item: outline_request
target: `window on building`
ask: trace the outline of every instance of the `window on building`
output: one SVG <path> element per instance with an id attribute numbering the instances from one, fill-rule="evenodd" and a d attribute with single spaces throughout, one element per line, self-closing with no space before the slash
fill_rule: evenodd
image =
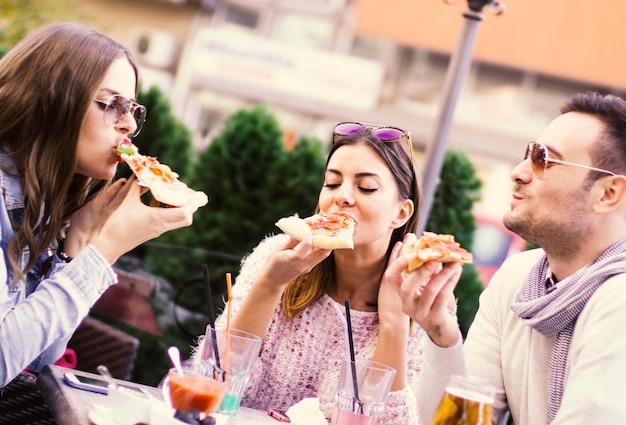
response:
<path id="1" fill-rule="evenodd" d="M 222 23 L 222 22 L 236 25 L 252 29 L 256 29 L 259 22 L 259 10 L 251 7 L 252 8 L 221 2 L 214 14 L 214 18 L 218 23 Z"/>
<path id="2" fill-rule="evenodd" d="M 588 85 L 547 76 L 537 76 L 536 79 L 535 87 L 530 98 L 529 109 L 530 115 L 536 119 L 547 123 L 560 114 L 559 109 L 563 102 L 573 94 L 579 92 L 583 92 L 591 90 L 602 92 L 607 91 L 595 87 L 595 89 Z"/>
<path id="3" fill-rule="evenodd" d="M 304 48 L 308 47 L 324 49 L 331 45 L 334 31 L 333 21 L 323 18 L 295 13 L 282 13 L 277 17 L 273 32 L 273 37 L 284 42 L 296 45 Z"/>
<path id="4" fill-rule="evenodd" d="M 519 70 L 483 63 L 476 63 L 472 68 L 471 75 L 467 82 L 464 92 L 467 100 L 459 104 L 459 113 L 483 121 L 490 122 L 494 125 L 505 125 L 509 126 L 524 123 L 526 111 L 522 90 L 523 90 L 524 73 Z"/>
<path id="5" fill-rule="evenodd" d="M 427 51 L 411 49 L 405 49 L 401 62 L 401 66 L 400 83 L 398 93 L 398 99 L 412 103 L 416 103 L 431 106 L 437 106 L 444 87 L 445 78 L 450 56 Z"/>

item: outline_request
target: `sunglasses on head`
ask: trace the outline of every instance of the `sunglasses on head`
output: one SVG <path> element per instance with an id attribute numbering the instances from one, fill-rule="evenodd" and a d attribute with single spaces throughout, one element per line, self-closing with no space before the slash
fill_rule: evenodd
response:
<path id="1" fill-rule="evenodd" d="M 523 160 L 530 159 L 531 167 L 533 174 L 538 178 L 542 177 L 545 172 L 548 163 L 554 163 L 564 165 L 577 167 L 603 173 L 613 176 L 617 175 L 610 171 L 589 166 L 565 161 L 549 158 L 549 152 L 547 147 L 541 144 L 535 142 L 531 142 L 527 146 Z"/>
<path id="2" fill-rule="evenodd" d="M 108 101 L 94 100 L 103 111 L 103 117 L 105 122 L 114 126 L 122 122 L 126 114 L 130 112 L 134 119 L 136 124 L 136 129 L 129 137 L 134 137 L 138 135 L 145 121 L 147 110 L 145 106 L 139 104 L 132 100 L 120 95 L 112 95 Z"/>
<path id="3" fill-rule="evenodd" d="M 391 126 L 382 126 L 356 122 L 340 122 L 335 125 L 333 129 L 333 144 L 341 137 L 360 133 L 368 129 L 372 131 L 370 132 L 383 142 L 390 143 L 406 140 L 409 151 L 411 165 L 414 165 L 414 159 L 413 148 L 409 132 L 399 128 Z"/>

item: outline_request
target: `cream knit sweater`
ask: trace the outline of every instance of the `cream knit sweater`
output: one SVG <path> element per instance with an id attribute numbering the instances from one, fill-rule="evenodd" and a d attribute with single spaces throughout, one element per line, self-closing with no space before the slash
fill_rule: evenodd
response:
<path id="1" fill-rule="evenodd" d="M 464 373 L 464 358 L 468 374 L 486 379 L 497 391 L 496 411 L 509 408 L 516 425 L 545 425 L 549 361 L 554 339 L 546 337 L 523 323 L 508 307 L 514 302 L 524 280 L 543 253 L 540 249 L 521 253 L 510 258 L 495 275 L 480 298 L 480 307 L 465 344 L 441 349 L 425 338 L 423 371 L 419 379 L 418 405 L 422 423 L 429 424 L 441 396 L 448 376 L 453 373 Z M 552 425 L 592 424 L 613 425 L 626 424 L 626 396 L 623 390 L 626 380 L 626 275 L 620 275 L 605 282 L 593 295 L 579 316 L 569 352 L 571 368 L 560 410 Z"/>

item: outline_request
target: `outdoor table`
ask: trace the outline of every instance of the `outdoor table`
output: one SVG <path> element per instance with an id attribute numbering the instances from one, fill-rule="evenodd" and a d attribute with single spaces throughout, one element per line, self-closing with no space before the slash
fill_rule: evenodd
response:
<path id="1" fill-rule="evenodd" d="M 45 366 L 38 377 L 37 383 L 58 425 L 92 425 L 88 414 L 97 406 L 107 406 L 106 395 L 71 387 L 64 382 L 63 378 L 64 372 L 71 372 L 77 375 L 100 378 L 99 375 L 53 365 Z M 229 425 L 280 424 L 276 420 L 271 418 L 267 413 L 262 411 L 241 407 L 237 415 L 229 421 Z M 163 400 L 161 389 L 135 383 L 128 383 L 136 386 L 143 387 L 158 399 Z M 122 384 L 124 381 L 116 380 Z"/>

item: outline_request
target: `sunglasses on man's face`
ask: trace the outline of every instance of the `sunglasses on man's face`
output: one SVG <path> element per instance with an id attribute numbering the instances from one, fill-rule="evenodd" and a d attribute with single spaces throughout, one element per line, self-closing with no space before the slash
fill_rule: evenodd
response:
<path id="1" fill-rule="evenodd" d="M 145 121 L 147 110 L 145 106 L 139 104 L 132 100 L 120 95 L 114 95 L 107 101 L 101 101 L 96 99 L 95 101 L 103 111 L 103 117 L 105 122 L 113 126 L 117 125 L 122 122 L 126 114 L 130 112 L 133 117 L 136 124 L 136 128 L 134 132 L 128 136 L 133 137 L 138 135 Z"/>
<path id="2" fill-rule="evenodd" d="M 554 163 L 562 165 L 571 166 L 582 168 L 615 176 L 616 174 L 610 171 L 589 166 L 565 161 L 549 158 L 549 152 L 547 147 L 541 144 L 535 142 L 531 142 L 527 146 L 523 160 L 530 159 L 531 167 L 533 174 L 538 178 L 542 177 L 546 170 L 547 163 Z"/>
<path id="3" fill-rule="evenodd" d="M 341 137 L 360 133 L 370 128 L 372 134 L 376 136 L 380 141 L 387 143 L 391 143 L 406 140 L 409 151 L 411 165 L 414 165 L 414 159 L 413 148 L 409 132 L 399 128 L 391 126 L 383 126 L 354 122 L 340 122 L 335 125 L 333 129 L 333 144 Z"/>

